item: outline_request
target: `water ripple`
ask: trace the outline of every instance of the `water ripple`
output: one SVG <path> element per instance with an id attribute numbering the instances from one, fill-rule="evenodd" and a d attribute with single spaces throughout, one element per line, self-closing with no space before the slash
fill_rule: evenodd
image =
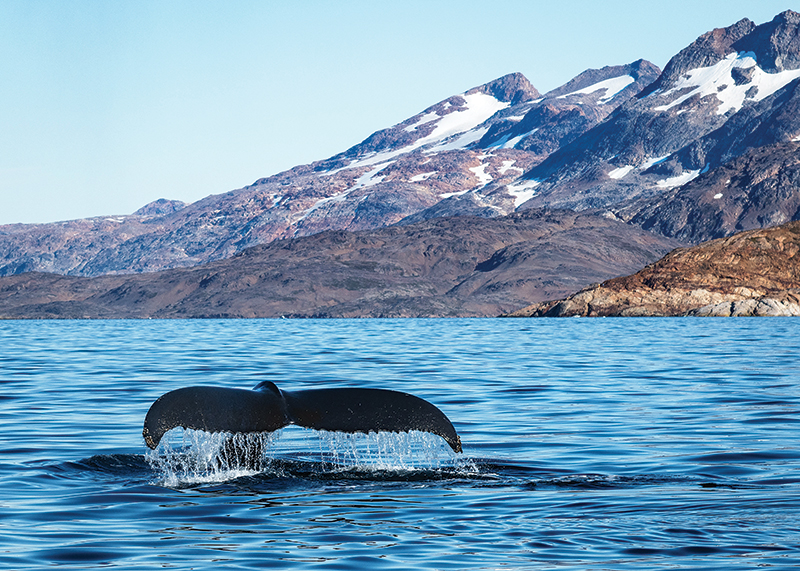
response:
<path id="1" fill-rule="evenodd" d="M 0 568 L 176 567 L 258 569 L 269 567 L 484 569 L 739 569 L 800 568 L 800 454 L 796 436 L 800 407 L 800 322 L 791 319 L 713 320 L 694 319 L 480 320 L 420 320 L 62 321 L 0 322 L 0 428 Z M 219 456 L 227 436 L 177 434 L 165 441 L 171 448 L 148 452 L 141 438 L 142 419 L 149 405 L 164 392 L 196 383 L 249 388 L 266 378 L 289 390 L 327 386 L 376 386 L 411 392 L 436 403 L 452 419 L 463 440 L 465 455 L 456 456 L 438 437 L 426 434 L 346 436 L 289 428 L 259 444 L 263 457 Z"/>

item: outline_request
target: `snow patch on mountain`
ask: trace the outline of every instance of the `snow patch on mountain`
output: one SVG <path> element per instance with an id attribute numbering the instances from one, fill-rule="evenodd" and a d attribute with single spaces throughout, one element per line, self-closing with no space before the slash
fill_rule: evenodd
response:
<path id="1" fill-rule="evenodd" d="M 430 112 L 421 116 L 416 122 L 411 125 L 405 127 L 404 130 L 408 132 L 412 132 L 416 130 L 419 126 L 429 123 L 441 118 L 439 114 L 435 112 Z"/>
<path id="2" fill-rule="evenodd" d="M 438 171 L 432 171 L 430 172 L 422 173 L 414 176 L 409 179 L 410 182 L 420 182 L 424 181 L 428 179 L 432 176 L 438 173 Z"/>
<path id="3" fill-rule="evenodd" d="M 476 128 L 498 112 L 510 106 L 510 103 L 501 101 L 494 97 L 480 92 L 461 95 L 465 103 L 456 110 L 441 116 L 433 112 L 424 114 L 412 125 L 406 126 L 406 130 L 414 130 L 420 125 L 436 122 L 432 133 L 400 148 L 376 153 L 352 160 L 349 165 L 321 174 L 332 175 L 347 169 L 365 167 L 380 164 L 429 145 L 436 145 L 426 151 L 432 153 L 444 151 L 462 149 L 480 140 L 488 131 L 488 127 Z"/>
<path id="4" fill-rule="evenodd" d="M 323 198 L 317 201 L 298 218 L 298 221 L 304 220 L 313 212 L 328 203 L 342 202 L 355 190 L 376 185 L 382 182 L 386 176 L 376 176 L 376 174 L 395 162 L 393 161 L 387 161 L 366 172 L 355 181 L 354 185 L 344 191 L 328 197 Z"/>
<path id="5" fill-rule="evenodd" d="M 444 193 L 438 196 L 442 199 L 450 198 L 456 196 L 460 196 L 468 192 L 470 192 L 470 189 L 448 193 Z"/>
<path id="6" fill-rule="evenodd" d="M 503 102 L 490 95 L 478 92 L 462 96 L 466 104 L 460 109 L 444 116 L 438 121 L 434 130 L 431 134 L 416 141 L 412 146 L 416 148 L 432 143 L 443 141 L 455 135 L 468 132 L 484 122 L 498 112 L 510 106 L 509 102 Z"/>
<path id="7" fill-rule="evenodd" d="M 662 162 L 666 160 L 670 155 L 664 155 L 664 156 L 648 158 L 641 166 L 641 170 L 646 170 L 653 166 Z"/>
<path id="8" fill-rule="evenodd" d="M 771 95 L 791 82 L 800 77 L 800 69 L 771 73 L 764 72 L 757 64 L 756 55 L 752 52 L 730 53 L 726 58 L 714 65 L 689 71 L 670 89 L 663 93 L 664 96 L 687 89 L 691 89 L 668 104 L 656 107 L 654 111 L 666 111 L 675 107 L 695 96 L 702 98 L 714 94 L 720 102 L 717 112 L 718 115 L 723 115 L 732 110 L 737 113 L 746 100 L 760 101 Z M 749 71 L 749 79 L 737 85 L 733 75 L 736 68 Z"/>
<path id="9" fill-rule="evenodd" d="M 541 183 L 541 181 L 533 179 L 534 180 L 526 180 L 518 181 L 507 186 L 506 189 L 514 198 L 515 209 L 536 195 L 536 189 Z"/>
<path id="10" fill-rule="evenodd" d="M 529 131 L 513 137 L 509 134 L 505 135 L 490 145 L 489 148 L 506 149 L 510 149 L 515 148 L 518 143 L 525 138 L 536 133 L 539 129 L 538 127 Z"/>
<path id="11" fill-rule="evenodd" d="M 485 172 L 486 166 L 491 166 L 486 163 L 482 163 L 482 164 L 476 167 L 471 167 L 469 170 L 478 178 L 479 184 L 481 187 L 485 186 L 493 181 L 493 177 L 489 174 Z"/>
<path id="12" fill-rule="evenodd" d="M 355 185 L 342 194 L 345 194 L 357 189 L 376 185 L 383 181 L 386 176 L 376 176 L 376 174 L 393 163 L 395 161 L 389 161 L 384 164 L 381 164 L 366 173 L 357 179 Z"/>
<path id="13" fill-rule="evenodd" d="M 656 183 L 658 187 L 666 189 L 682 186 L 699 176 L 701 170 L 697 170 L 687 171 L 679 175 L 667 179 L 661 180 Z"/>
<path id="14" fill-rule="evenodd" d="M 610 178 L 618 180 L 623 178 L 632 171 L 635 167 L 631 165 L 624 166 L 614 169 L 607 174 Z"/>
<path id="15" fill-rule="evenodd" d="M 517 160 L 502 160 L 502 166 L 498 170 L 499 175 L 504 175 L 510 170 L 516 170 L 522 173 L 524 172 L 524 169 L 517 167 L 512 166 Z"/>
<path id="16" fill-rule="evenodd" d="M 435 153 L 454 150 L 464 149 L 481 140 L 485 134 L 489 131 L 489 127 L 481 127 L 479 128 L 473 129 L 459 135 L 458 136 L 424 151 L 424 153 Z"/>
<path id="17" fill-rule="evenodd" d="M 629 85 L 636 80 L 630 75 L 625 75 L 604 80 L 584 88 L 558 97 L 558 99 L 562 99 L 571 96 L 582 94 L 591 94 L 601 90 L 605 90 L 605 94 L 597 101 L 601 104 L 606 104 Z"/>

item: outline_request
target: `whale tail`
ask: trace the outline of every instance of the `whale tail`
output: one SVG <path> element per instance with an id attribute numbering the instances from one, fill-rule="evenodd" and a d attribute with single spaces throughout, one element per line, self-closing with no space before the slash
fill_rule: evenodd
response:
<path id="1" fill-rule="evenodd" d="M 176 426 L 212 432 L 250 433 L 274 431 L 291 424 L 313 429 L 354 433 L 423 431 L 441 436 L 456 453 L 462 452 L 460 437 L 444 413 L 428 401 L 407 393 L 381 389 L 341 388 L 283 391 L 268 381 L 261 383 L 253 390 L 200 386 L 178 389 L 167 393 L 154 402 L 145 417 L 143 436 L 148 447 L 155 449 L 165 433 Z"/>

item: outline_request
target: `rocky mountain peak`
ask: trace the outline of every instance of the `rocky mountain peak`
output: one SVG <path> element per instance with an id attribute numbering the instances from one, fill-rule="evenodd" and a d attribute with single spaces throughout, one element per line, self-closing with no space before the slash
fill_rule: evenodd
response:
<path id="1" fill-rule="evenodd" d="M 632 86 L 637 90 L 641 88 L 643 83 L 648 84 L 658 77 L 662 70 L 647 60 L 641 59 L 626 65 L 607 66 L 599 69 L 589 69 L 583 72 L 565 84 L 547 93 L 544 97 L 551 98 L 565 97 L 570 94 L 586 94 L 595 86 L 603 86 L 602 82 L 606 82 L 613 79 L 629 78 L 627 84 L 619 83 L 623 88 L 614 93 L 605 93 L 602 102 L 608 102 L 616 95 L 622 92 L 625 86 Z"/>
<path id="2" fill-rule="evenodd" d="M 643 98 L 660 89 L 667 89 L 675 84 L 687 72 L 694 69 L 709 67 L 718 63 L 724 59 L 731 53 L 738 50 L 733 47 L 735 43 L 743 39 L 756 28 L 756 24 L 746 18 L 728 27 L 715 29 L 704 34 L 672 58 L 665 67 L 660 77 L 647 88 L 640 93 L 639 98 Z"/>
<path id="3" fill-rule="evenodd" d="M 134 215 L 145 216 L 162 216 L 174 213 L 186 207 L 188 203 L 178 200 L 173 200 L 161 198 L 147 204 L 133 213 Z"/>
<path id="4" fill-rule="evenodd" d="M 484 93 L 492 96 L 500 101 L 507 102 L 514 104 L 522 103 L 540 98 L 541 94 L 529 81 L 522 73 L 511 73 L 478 87 L 466 92 L 465 95 L 469 95 L 475 93 Z"/>
<path id="5" fill-rule="evenodd" d="M 330 170 L 351 166 L 360 158 L 382 153 L 380 159 L 389 159 L 387 153 L 408 153 L 473 129 L 503 109 L 540 98 L 540 94 L 522 73 L 512 73 L 439 102 L 408 119 L 391 127 L 375 132 L 362 142 L 339 154 L 317 164 L 318 170 Z"/>
<path id="6" fill-rule="evenodd" d="M 665 90 L 673 86 L 689 71 L 712 66 L 722 61 L 733 53 L 754 55 L 759 67 L 767 73 L 773 73 L 800 68 L 800 13 L 788 10 L 778 15 L 769 22 L 759 25 L 746 18 L 728 27 L 715 29 L 702 35 L 694 42 L 674 56 L 665 67 L 661 77 L 639 95 L 640 99 L 660 89 Z"/>
<path id="7" fill-rule="evenodd" d="M 364 230 L 436 217 L 469 215 L 492 217 L 530 208 L 610 209 L 608 214 L 676 236 L 692 236 L 692 240 L 800 217 L 797 207 L 797 169 L 791 159 L 800 140 L 800 14 L 789 11 L 758 27 L 748 19 L 704 34 L 672 59 L 664 73 L 647 60 L 587 70 L 564 85 L 542 96 L 521 73 L 512 73 L 439 101 L 411 117 L 379 131 L 340 154 L 261 179 L 244 188 L 206 198 L 184 208 L 181 202 L 157 201 L 126 217 L 107 217 L 49 225 L 0 227 L 0 275 L 35 270 L 91 275 L 113 272 L 126 273 L 192 265 L 229 256 L 249 246 L 331 230 Z M 736 181 L 757 179 L 781 160 L 780 175 L 745 185 Z M 768 152 L 749 154 L 746 162 L 730 163 L 742 155 L 769 144 Z M 714 224 L 692 224 L 702 208 Z M 670 194 L 685 185 L 687 193 Z M 743 168 L 753 176 L 740 177 Z"/>
<path id="8" fill-rule="evenodd" d="M 800 13 L 788 10 L 776 16 L 772 21 L 758 26 L 750 33 L 733 44 L 732 48 L 740 52 L 751 52 L 756 54 L 759 66 L 765 71 L 771 73 L 800 68 Z"/>

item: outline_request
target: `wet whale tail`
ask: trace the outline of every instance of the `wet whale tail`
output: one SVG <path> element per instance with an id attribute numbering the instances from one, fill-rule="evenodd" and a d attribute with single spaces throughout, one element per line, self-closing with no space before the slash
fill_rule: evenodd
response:
<path id="1" fill-rule="evenodd" d="M 358 388 L 337 388 L 282 391 L 270 381 L 264 381 L 252 390 L 204 386 L 187 387 L 168 392 L 153 403 L 145 418 L 143 434 L 147 446 L 154 450 L 166 432 L 177 427 L 215 432 L 249 433 L 274 431 L 291 424 L 313 429 L 354 433 L 423 431 L 441 436 L 455 452 L 462 452 L 460 437 L 446 415 L 434 405 L 414 395 L 391 390 Z"/>

